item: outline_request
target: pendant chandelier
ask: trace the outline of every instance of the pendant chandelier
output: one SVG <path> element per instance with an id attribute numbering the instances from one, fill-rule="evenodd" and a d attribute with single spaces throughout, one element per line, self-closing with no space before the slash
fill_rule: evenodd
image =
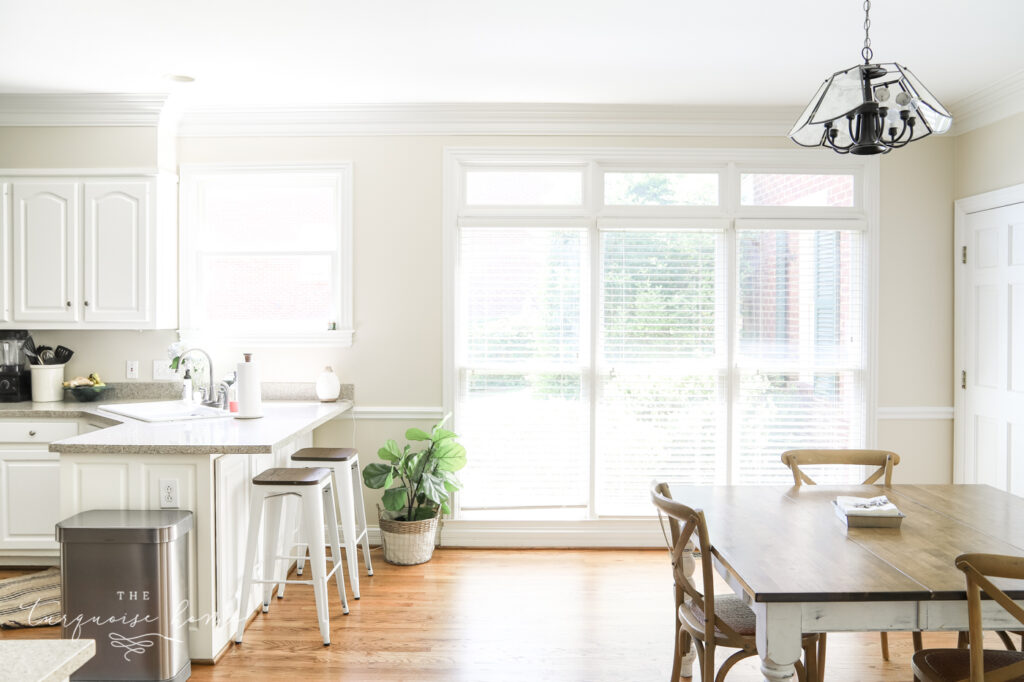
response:
<path id="1" fill-rule="evenodd" d="M 865 63 L 835 73 L 823 83 L 790 132 L 789 137 L 804 147 L 824 146 L 842 154 L 869 155 L 889 152 L 934 133 L 939 134 L 948 131 L 952 122 L 952 116 L 906 67 L 894 62 L 873 64 L 870 35 L 870 0 L 864 0 L 864 44 L 861 53 Z"/>

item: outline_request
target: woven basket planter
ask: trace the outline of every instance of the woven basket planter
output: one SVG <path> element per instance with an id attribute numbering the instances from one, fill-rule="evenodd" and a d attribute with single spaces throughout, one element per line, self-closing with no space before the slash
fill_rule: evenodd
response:
<path id="1" fill-rule="evenodd" d="M 399 565 L 413 565 L 425 563 L 431 559 L 434 550 L 439 514 L 429 519 L 417 521 L 396 521 L 384 517 L 385 512 L 378 506 L 378 518 L 384 552 L 384 559 L 389 563 Z"/>

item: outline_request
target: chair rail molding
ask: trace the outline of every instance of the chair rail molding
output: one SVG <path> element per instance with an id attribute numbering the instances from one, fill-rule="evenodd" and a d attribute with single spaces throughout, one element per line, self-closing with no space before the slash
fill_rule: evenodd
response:
<path id="1" fill-rule="evenodd" d="M 877 420 L 952 420 L 954 416 L 954 408 L 950 406 L 894 406 L 890 407 L 877 407 Z"/>
<path id="2" fill-rule="evenodd" d="M 443 407 L 423 406 L 363 406 L 357 405 L 352 408 L 352 414 L 356 419 L 371 420 L 421 420 L 438 421 L 444 417 L 445 413 Z"/>

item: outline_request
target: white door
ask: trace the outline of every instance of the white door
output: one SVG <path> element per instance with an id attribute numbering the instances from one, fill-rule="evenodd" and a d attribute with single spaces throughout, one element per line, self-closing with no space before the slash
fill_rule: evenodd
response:
<path id="1" fill-rule="evenodd" d="M 79 320 L 78 266 L 79 258 L 78 244 L 79 224 L 78 184 L 71 182 L 24 181 L 13 183 L 13 320 L 17 322 L 75 322 Z"/>
<path id="2" fill-rule="evenodd" d="M 148 302 L 150 273 L 148 263 L 150 229 L 150 183 L 143 181 L 97 181 L 86 183 L 84 194 L 85 211 L 84 226 L 84 282 L 83 313 L 85 322 L 146 322 L 150 312 Z"/>
<path id="3" fill-rule="evenodd" d="M 2 504 L 0 517 L 0 550 L 29 549 L 56 550 L 59 546 L 55 539 L 55 526 L 60 520 L 60 486 L 59 459 L 57 454 L 38 449 L 0 451 L 0 500 Z"/>
<path id="4" fill-rule="evenodd" d="M 0 322 L 8 322 L 11 318 L 11 293 L 12 275 L 11 270 L 13 261 L 9 254 L 11 253 L 10 214 L 10 185 L 6 183 L 0 183 Z"/>
<path id="5" fill-rule="evenodd" d="M 960 229 L 961 262 L 957 276 L 958 314 L 958 335 L 963 346 L 958 353 L 962 366 L 962 410 L 958 427 L 963 454 L 956 466 L 957 482 L 983 483 L 1024 496 L 1024 202 L 965 214 Z"/>

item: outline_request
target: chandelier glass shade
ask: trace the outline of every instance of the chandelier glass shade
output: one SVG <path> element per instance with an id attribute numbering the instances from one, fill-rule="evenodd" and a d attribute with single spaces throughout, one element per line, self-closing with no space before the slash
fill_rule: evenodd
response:
<path id="1" fill-rule="evenodd" d="M 844 154 L 866 155 L 886 153 L 934 133 L 939 134 L 948 131 L 952 123 L 952 115 L 924 86 L 910 70 L 897 63 L 870 63 L 873 56 L 870 37 L 870 0 L 865 0 L 864 45 L 861 53 L 865 63 L 835 73 L 824 81 L 789 133 L 789 137 L 802 146 L 810 147 L 823 146 Z"/>

